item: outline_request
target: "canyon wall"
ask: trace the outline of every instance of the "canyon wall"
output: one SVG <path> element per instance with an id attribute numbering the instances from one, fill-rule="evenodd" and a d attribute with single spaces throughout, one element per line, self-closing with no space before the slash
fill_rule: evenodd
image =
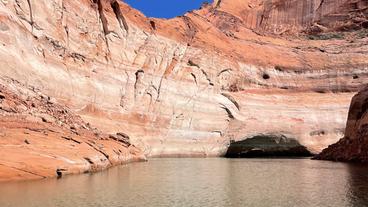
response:
<path id="1" fill-rule="evenodd" d="M 320 154 L 315 157 L 316 159 L 351 162 L 361 162 L 368 163 L 368 113 L 368 87 L 366 87 L 353 97 L 350 107 L 349 112 L 345 133 L 345 137 L 334 144 L 323 150 Z"/>
<path id="2" fill-rule="evenodd" d="M 106 134 L 125 133 L 133 144 L 142 150 L 145 155 L 154 157 L 167 156 L 220 156 L 225 154 L 230 142 L 260 136 L 283 136 L 294 139 L 313 153 L 317 153 L 343 136 L 350 99 L 368 80 L 367 2 L 350 0 L 300 1 L 220 0 L 179 17 L 171 19 L 148 18 L 124 3 L 112 0 L 0 0 L 0 76 L 18 81 L 26 87 L 33 87 L 51 97 L 59 104 L 67 106 L 74 113 Z"/>
<path id="3" fill-rule="evenodd" d="M 43 178 L 56 177 L 60 178 L 65 175 L 70 174 L 95 172 L 109 167 L 134 161 L 143 161 L 146 159 L 141 150 L 131 144 L 128 136 L 122 133 L 107 135 L 83 120 L 71 110 L 67 107 L 57 103 L 55 99 L 44 94 L 39 90 L 31 86 L 27 86 L 13 79 L 0 77 L 0 182 L 12 180 L 39 179 Z"/>
<path id="4" fill-rule="evenodd" d="M 338 30 L 343 31 L 352 30 L 368 26 L 366 17 L 368 2 L 363 0 L 275 0 L 215 0 L 215 10 L 212 15 L 216 20 L 225 24 L 229 23 L 227 18 L 231 18 L 240 22 L 245 26 L 258 32 L 269 32 L 278 34 L 296 32 L 305 30 L 311 32 L 317 32 Z"/>

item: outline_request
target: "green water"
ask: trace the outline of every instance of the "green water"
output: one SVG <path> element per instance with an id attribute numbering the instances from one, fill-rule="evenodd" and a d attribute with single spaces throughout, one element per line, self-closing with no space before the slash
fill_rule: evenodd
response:
<path id="1" fill-rule="evenodd" d="M 236 207 L 247 206 L 324 206 L 368 206 L 368 167 L 363 166 L 305 159 L 227 159 L 223 158 L 191 159 L 154 159 L 144 163 L 137 163 L 116 167 L 100 173 L 69 176 L 59 180 L 55 179 L 28 182 L 6 183 L 0 183 L 0 207 L 8 207 L 92 207 L 169 206 L 167 207 L 180 206 L 186 207 L 195 206 L 201 207 L 232 206 Z"/>

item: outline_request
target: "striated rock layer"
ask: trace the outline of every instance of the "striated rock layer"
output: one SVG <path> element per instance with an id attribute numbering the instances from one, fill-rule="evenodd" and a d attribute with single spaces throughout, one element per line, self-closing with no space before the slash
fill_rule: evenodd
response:
<path id="1" fill-rule="evenodd" d="M 134 161 L 145 160 L 145 157 L 139 149 L 129 143 L 129 140 L 119 138 L 116 134 L 108 136 L 84 121 L 77 115 L 73 114 L 70 109 L 57 103 L 55 99 L 51 98 L 34 88 L 25 86 L 14 80 L 1 78 L 0 84 L 0 181 L 11 180 L 35 179 L 59 176 L 60 177 L 67 174 L 93 172 L 107 168 L 115 165 Z"/>
<path id="2" fill-rule="evenodd" d="M 356 95 L 352 99 L 349 112 L 345 134 L 345 137 L 334 144 L 323 150 L 320 154 L 315 157 L 317 159 L 339 161 L 361 162 L 368 163 L 368 86 Z"/>
<path id="3" fill-rule="evenodd" d="M 36 88 L 53 98 L 89 123 L 108 135 L 122 132 L 148 156 L 220 156 L 225 154 L 231 141 L 239 141 L 258 136 L 292 137 L 312 153 L 317 153 L 343 136 L 350 99 L 368 79 L 367 0 L 309 0 L 305 1 L 249 0 L 220 0 L 177 18 L 163 19 L 147 18 L 123 2 L 112 0 L 0 0 L 0 76 L 16 80 L 25 86 Z M 1 147 L 6 149 L 11 139 L 7 136 Z M 11 130 L 12 124 L 3 125 L 2 130 Z M 54 146 L 53 138 L 49 136 L 48 145 Z"/>
<path id="4" fill-rule="evenodd" d="M 301 1 L 297 0 L 215 0 L 215 11 L 210 15 L 223 24 L 229 24 L 227 17 L 240 22 L 245 26 L 258 32 L 269 32 L 278 34 L 302 31 L 304 30 L 315 33 L 323 31 L 345 31 L 354 29 L 358 29 L 362 27 L 367 27 L 367 10 L 368 2 L 364 0 L 305 0 Z"/>

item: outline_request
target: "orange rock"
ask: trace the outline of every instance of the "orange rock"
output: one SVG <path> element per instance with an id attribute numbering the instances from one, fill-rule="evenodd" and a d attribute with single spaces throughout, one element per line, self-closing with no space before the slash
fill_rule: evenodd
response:
<path id="1" fill-rule="evenodd" d="M 131 144 L 125 139 L 123 143 L 118 140 L 112 139 L 82 120 L 79 116 L 72 113 L 68 108 L 56 103 L 50 102 L 50 98 L 27 86 L 20 84 L 13 80 L 1 79 L 0 82 L 1 99 L 0 118 L 0 181 L 31 179 L 36 179 L 52 177 L 61 177 L 67 174 L 98 171 L 119 164 L 135 161 L 144 160 L 145 158 L 141 151 Z M 9 103 L 10 108 L 15 109 L 21 104 L 25 110 L 6 110 L 2 107 L 4 102 Z"/>
<path id="2" fill-rule="evenodd" d="M 17 114 L 9 121 L 7 117 L 1 118 L 5 134 L 12 133 L 9 129 L 40 124 L 45 127 L 57 123 L 56 129 L 63 131 L 63 144 L 77 144 L 73 139 L 84 142 L 74 157 L 77 161 L 68 172 L 80 171 L 97 162 L 100 169 L 107 165 L 107 161 L 96 161 L 104 156 L 93 148 L 101 142 L 109 145 L 104 152 L 114 153 L 115 141 L 103 138 L 103 134 L 126 133 L 130 138 L 130 142 L 148 156 L 223 156 L 231 140 L 240 141 L 260 134 L 283 135 L 294 138 L 311 152 L 317 153 L 343 136 L 350 98 L 368 81 L 368 56 L 366 23 L 367 6 L 365 1 L 337 0 L 314 1 L 222 0 L 204 6 L 200 9 L 172 19 L 148 18 L 121 1 L 107 0 L 56 1 L 50 0 L 29 1 L 20 0 L 0 3 L 0 78 L 8 77 L 15 82 L 2 82 L 7 91 L 20 84 L 12 94 L 22 94 L 23 88 L 34 88 L 44 95 L 37 102 L 27 101 L 27 97 L 2 101 L 3 113 Z M 59 138 L 54 132 L 37 131 L 40 137 L 49 136 L 48 147 L 52 148 Z M 50 173 L 55 176 L 56 165 L 48 157 L 45 166 L 50 166 Z M 99 134 L 102 140 L 92 139 L 96 144 L 87 141 Z M 15 158 L 23 151 L 12 150 Z M 75 151 L 62 151 L 62 157 Z M 24 144 L 24 137 L 18 137 L 18 142 Z M 18 162 L 21 156 L 7 163 Z M 89 156 L 98 153 L 98 158 L 94 159 Z M 28 147 L 35 141 L 27 138 L 30 143 Z M 0 147 L 7 145 L 8 139 Z M 135 152 L 135 147 L 127 151 Z M 60 153 L 56 150 L 51 153 Z"/>

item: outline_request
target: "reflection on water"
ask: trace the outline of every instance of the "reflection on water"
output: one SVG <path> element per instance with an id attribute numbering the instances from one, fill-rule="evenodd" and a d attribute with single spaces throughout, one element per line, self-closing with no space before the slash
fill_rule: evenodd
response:
<path id="1" fill-rule="evenodd" d="M 368 167 L 338 163 L 300 159 L 232 159 L 210 158 L 208 159 L 154 159 L 144 163 L 134 163 L 129 165 L 117 167 L 100 173 L 74 176 L 69 176 L 59 180 L 54 179 L 38 181 L 0 184 L 0 206 L 68 207 L 101 206 L 117 207 L 136 206 L 198 206 L 202 207 L 213 206 L 362 206 L 368 206 Z"/>
<path id="2" fill-rule="evenodd" d="M 350 164 L 352 165 L 348 165 L 349 176 L 348 185 L 349 191 L 347 196 L 348 196 L 349 201 L 352 205 L 353 206 L 368 206 L 368 171 L 367 167 L 365 167 L 360 165 L 356 165 Z"/>

